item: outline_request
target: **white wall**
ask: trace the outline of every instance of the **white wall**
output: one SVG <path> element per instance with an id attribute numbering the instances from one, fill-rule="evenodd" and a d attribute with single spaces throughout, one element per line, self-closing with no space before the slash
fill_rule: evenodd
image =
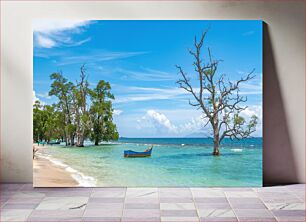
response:
<path id="1" fill-rule="evenodd" d="M 31 25 L 32 19 L 42 18 L 115 19 L 261 19 L 266 22 L 264 36 L 264 157 L 264 176 L 266 184 L 276 183 L 305 182 L 305 69 L 304 2 L 290 1 L 248 1 L 244 2 L 238 1 L 185 1 L 151 1 L 137 1 L 133 2 L 121 1 L 110 2 L 106 1 L 65 1 L 31 1 L 11 1 L 1 1 L 1 181 L 6 182 L 32 182 L 32 176 L 32 37 Z"/>

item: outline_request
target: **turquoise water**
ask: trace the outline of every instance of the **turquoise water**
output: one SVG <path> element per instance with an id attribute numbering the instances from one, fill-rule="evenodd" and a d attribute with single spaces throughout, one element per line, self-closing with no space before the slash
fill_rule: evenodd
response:
<path id="1" fill-rule="evenodd" d="M 121 138 L 118 143 L 95 146 L 89 146 L 82 148 L 70 148 L 62 146 L 52 146 L 48 149 L 44 149 L 43 155 L 55 159 L 92 179 L 92 186 L 202 186 L 262 186 L 262 138 L 252 138 L 239 141 L 232 141 L 225 139 L 220 150 L 222 156 L 216 157 L 212 156 L 212 140 L 208 138 L 167 138 L 141 139 Z M 152 156 L 148 158 L 123 158 L 123 150 L 130 149 L 137 151 L 142 151 L 147 148 L 149 144 L 155 144 L 153 149 Z"/>

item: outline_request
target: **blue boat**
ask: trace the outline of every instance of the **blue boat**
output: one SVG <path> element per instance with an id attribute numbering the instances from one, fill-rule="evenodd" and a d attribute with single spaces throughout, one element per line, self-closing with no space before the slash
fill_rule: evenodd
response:
<path id="1" fill-rule="evenodd" d="M 130 150 L 125 150 L 124 153 L 124 157 L 147 157 L 151 156 L 152 151 L 153 147 L 152 145 L 150 148 L 142 152 L 138 152 Z"/>
<path id="2" fill-rule="evenodd" d="M 48 142 L 49 145 L 53 145 L 60 144 L 60 141 L 52 141 Z"/>

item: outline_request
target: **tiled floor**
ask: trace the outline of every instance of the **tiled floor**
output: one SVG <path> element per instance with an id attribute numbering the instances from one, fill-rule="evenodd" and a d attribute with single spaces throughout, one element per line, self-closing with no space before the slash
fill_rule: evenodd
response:
<path id="1" fill-rule="evenodd" d="M 142 188 L 32 188 L 32 184 L 1 184 L 1 221 L 108 221 L 112 222 L 121 221 L 170 221 L 176 222 L 185 221 L 191 222 L 196 221 L 257 221 L 269 222 L 276 221 L 285 222 L 305 221 L 305 185 L 294 185 L 259 188 Z"/>

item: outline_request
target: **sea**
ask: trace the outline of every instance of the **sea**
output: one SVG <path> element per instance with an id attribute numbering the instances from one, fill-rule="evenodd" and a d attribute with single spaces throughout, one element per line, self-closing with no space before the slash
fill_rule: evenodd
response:
<path id="1" fill-rule="evenodd" d="M 86 187 L 127 187 L 227 187 L 258 187 L 262 186 L 262 146 L 263 142 L 262 138 L 250 138 L 239 140 L 232 140 L 225 138 L 222 142 L 220 150 L 221 156 L 212 156 L 213 146 L 213 142 L 212 138 L 121 138 L 117 141 L 104 143 L 96 147 L 91 143 L 87 141 L 84 147 L 67 147 L 63 144 L 49 146 L 45 149 L 41 149 L 39 155 L 66 169 L 79 182 L 79 186 Z M 124 158 L 123 154 L 124 150 L 143 151 L 153 144 L 153 148 L 151 157 L 141 158 Z"/>

